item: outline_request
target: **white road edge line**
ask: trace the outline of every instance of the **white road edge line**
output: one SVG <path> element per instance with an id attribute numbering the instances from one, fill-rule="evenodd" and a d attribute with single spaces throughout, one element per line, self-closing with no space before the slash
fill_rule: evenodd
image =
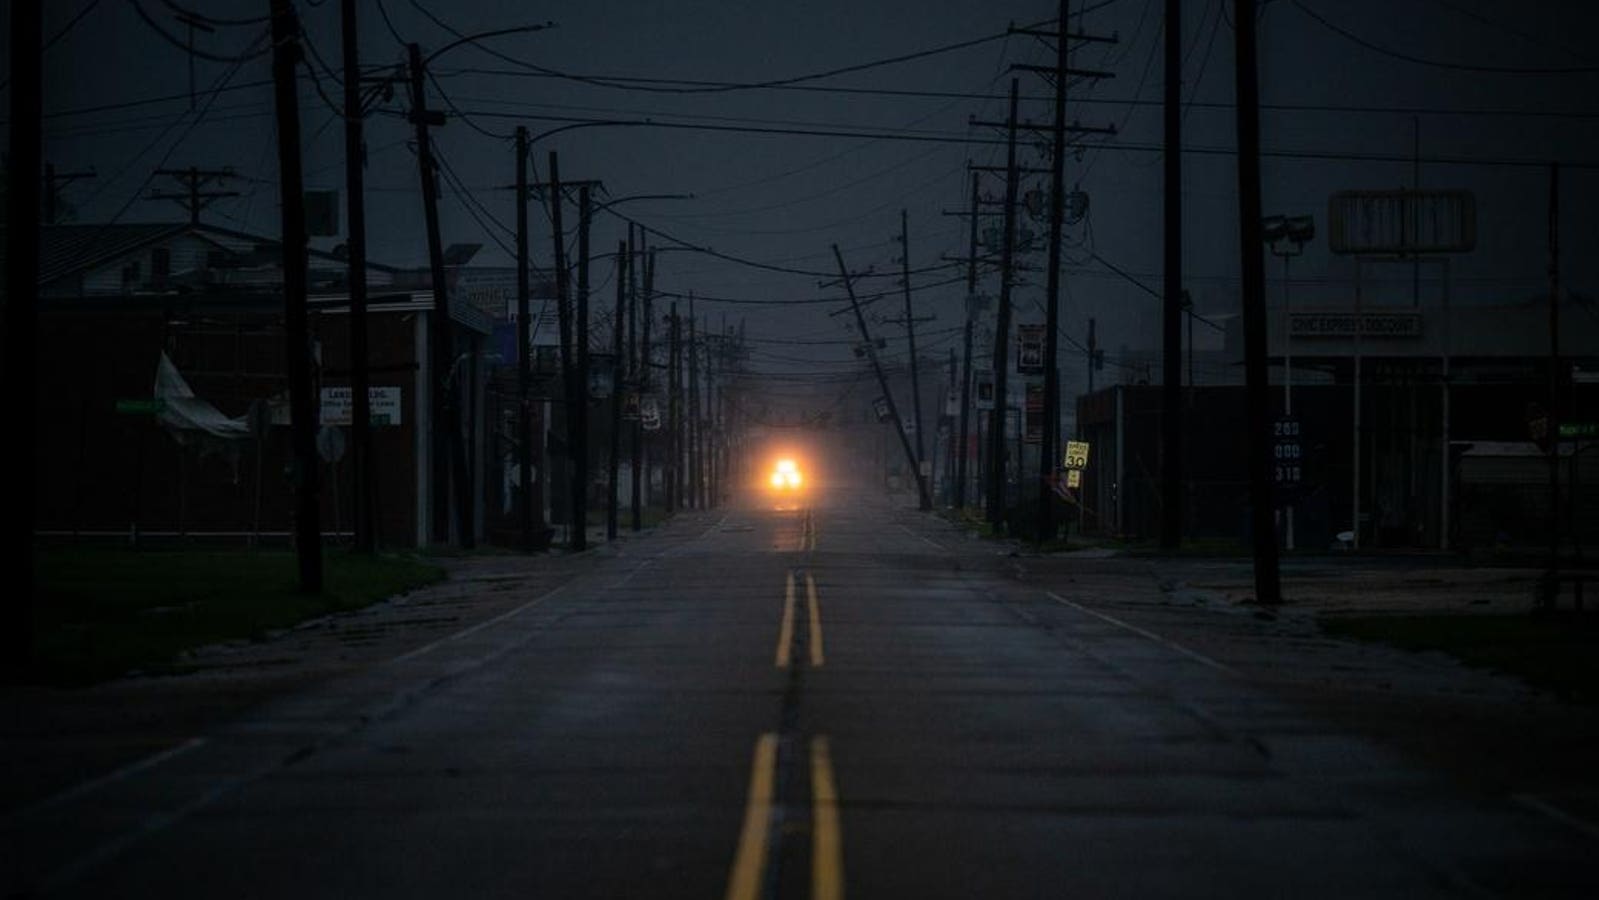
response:
<path id="1" fill-rule="evenodd" d="M 897 525 L 908 534 L 919 539 L 944 552 L 948 552 L 948 548 L 941 544 L 911 529 L 902 522 L 898 522 Z"/>
<path id="2" fill-rule="evenodd" d="M 96 778 L 75 785 L 20 810 L 13 814 L 17 819 L 26 818 L 59 806 L 120 781 L 202 746 L 209 741 L 204 737 L 193 737 L 177 745 L 155 753 Z"/>
<path id="3" fill-rule="evenodd" d="M 1218 671 L 1231 675 L 1241 677 L 1238 670 L 1159 635 L 1106 614 L 1092 609 L 1062 597 L 1051 591 L 1046 591 L 1049 597 L 1061 604 L 1119 627 L 1166 647 L 1194 661 Z"/>
<path id="4" fill-rule="evenodd" d="M 444 637 L 423 646 L 391 659 L 389 663 L 400 663 L 422 656 L 447 643 L 468 637 L 484 629 L 513 617 L 557 594 L 571 585 L 570 581 L 546 592 L 513 609 Z"/>
<path id="5" fill-rule="evenodd" d="M 1538 812 L 1555 821 L 1574 829 L 1590 839 L 1599 841 L 1599 826 L 1577 817 L 1532 794 L 1519 793 L 1512 795 L 1511 799 L 1521 805 Z"/>

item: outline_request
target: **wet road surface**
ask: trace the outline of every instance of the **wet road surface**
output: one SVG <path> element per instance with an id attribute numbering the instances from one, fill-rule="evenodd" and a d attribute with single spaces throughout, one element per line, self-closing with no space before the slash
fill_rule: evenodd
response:
<path id="1" fill-rule="evenodd" d="M 1105 604 L 1136 572 L 1042 584 L 1013 578 L 1007 558 L 934 518 L 842 493 L 785 508 L 757 504 L 681 517 L 549 592 L 507 578 L 476 589 L 527 592 L 511 610 L 361 673 L 283 697 L 161 754 L 26 809 L 5 821 L 9 891 L 87 897 L 946 898 L 1599 896 L 1596 838 L 1533 810 L 1487 800 L 1362 738 L 1340 731 L 1180 640 L 1122 619 Z"/>

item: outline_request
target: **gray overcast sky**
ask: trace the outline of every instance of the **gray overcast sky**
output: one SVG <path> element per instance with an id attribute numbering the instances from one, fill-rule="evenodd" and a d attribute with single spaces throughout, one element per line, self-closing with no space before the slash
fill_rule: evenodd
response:
<path id="1" fill-rule="evenodd" d="M 1405 62 L 1359 46 L 1311 17 L 1306 9 L 1378 46 L 1429 60 L 1497 67 L 1593 67 L 1597 56 L 1576 41 L 1599 25 L 1592 3 L 1465 0 L 1272 0 L 1261 17 L 1263 99 L 1268 104 L 1416 108 L 1427 112 L 1272 110 L 1263 115 L 1266 149 L 1409 156 L 1418 124 L 1422 157 L 1599 161 L 1599 113 L 1591 101 L 1599 76 L 1472 73 Z M 830 243 L 842 245 L 852 266 L 891 270 L 901 206 L 909 210 L 912 267 L 928 267 L 966 251 L 964 223 L 940 211 L 965 208 L 968 160 L 1001 162 L 1002 147 L 614 126 L 567 132 L 535 145 L 535 164 L 543 176 L 547 150 L 560 150 L 563 178 L 602 178 L 612 195 L 693 192 L 691 201 L 643 201 L 618 208 L 685 240 L 738 257 L 806 269 L 831 270 Z M 464 33 L 553 20 L 557 29 L 491 40 L 490 46 L 517 59 L 566 73 L 723 81 L 787 78 L 965 41 L 1054 16 L 1048 0 L 731 2 L 607 0 L 567 5 L 477 0 L 383 0 L 398 35 L 432 50 L 454 39 L 418 7 Z M 130 0 L 102 0 L 47 55 L 46 158 L 63 169 L 94 166 L 101 177 L 68 190 L 81 222 L 176 220 L 177 206 L 144 200 L 156 166 L 233 166 L 244 196 L 207 211 L 211 222 L 276 235 L 276 161 L 268 60 L 196 63 L 201 116 L 188 110 L 186 57 L 143 21 Z M 1000 120 L 1011 62 L 1049 62 L 1051 49 L 1031 37 L 1012 38 L 804 84 L 808 87 L 976 93 L 992 100 L 795 90 L 670 94 L 541 77 L 464 45 L 433 64 L 445 93 L 485 131 L 508 134 L 522 121 L 536 134 L 559 123 L 525 117 L 642 118 L 713 125 L 849 129 L 996 139 L 995 130 L 968 127 L 968 116 Z M 1091 195 L 1091 215 L 1070 232 L 1065 328 L 1080 335 L 1094 315 L 1109 347 L 1155 345 L 1157 301 L 1089 259 L 1090 249 L 1159 287 L 1161 167 L 1150 147 L 1160 141 L 1160 0 L 1080 0 L 1084 31 L 1120 35 L 1120 44 L 1083 46 L 1074 63 L 1115 72 L 1114 79 L 1073 87 L 1070 116 L 1086 124 L 1116 124 L 1120 137 L 1068 159 L 1068 180 Z M 1231 2 L 1185 2 L 1186 146 L 1215 151 L 1186 156 L 1187 271 L 1200 309 L 1224 314 L 1236 306 L 1236 203 L 1234 189 Z M 1479 201 L 1479 251 L 1454 263 L 1456 302 L 1523 299 L 1538 293 L 1543 275 L 1546 172 L 1536 167 L 1422 164 L 1423 186 L 1472 188 Z M 404 119 L 384 113 L 368 123 L 371 255 L 380 261 L 418 265 L 425 251 L 414 157 Z M 1314 213 L 1322 233 L 1330 191 L 1410 185 L 1410 163 L 1267 158 L 1265 210 Z M 696 254 L 663 254 L 657 287 L 717 297 L 784 299 L 828 295 L 813 276 L 774 273 Z M 477 201 L 505 225 L 513 220 L 510 143 L 454 120 L 437 135 L 443 156 Z M 1563 187 L 1565 265 L 1572 290 L 1595 296 L 1595 172 L 1566 172 Z M 342 129 L 301 72 L 308 187 L 342 186 Z M 820 339 L 848 336 L 823 307 L 705 305 L 704 312 L 747 318 L 753 335 Z M 1349 295 L 1350 268 L 1318 239 L 1295 268 L 1296 303 L 1341 302 Z M 940 355 L 950 346 L 965 287 L 952 284 L 918 294 L 918 312 L 938 316 L 923 344 Z M 441 203 L 445 242 L 484 242 L 479 264 L 510 262 L 453 192 Z M 373 2 L 362 1 L 362 54 L 367 67 L 397 63 L 404 53 Z M 338 70 L 338 2 L 299 3 L 310 42 Z M 196 44 L 213 55 L 236 55 L 265 31 L 260 23 L 221 28 Z M 758 368 L 791 368 L 785 356 L 845 361 L 847 347 L 763 347 Z M 267 2 L 188 2 L 217 19 L 261 17 Z M 1025 118 L 1047 119 L 1046 83 L 1021 72 Z M 91 0 L 48 3 L 46 33 L 53 34 Z M 1043 276 L 1018 295 L 1020 320 L 1037 320 Z M 183 33 L 163 0 L 139 0 L 146 12 L 175 36 Z M 534 210 L 535 262 L 549 261 L 548 220 Z M 594 235 L 595 253 L 613 250 L 621 228 L 602 218 Z M 1460 110 L 1576 113 L 1571 117 L 1461 114 Z M 915 276 L 916 284 L 959 276 L 953 269 Z M 383 109 L 398 114 L 405 104 L 403 87 Z M 608 283 L 609 265 L 596 263 L 596 283 Z M 1031 145 L 1023 161 L 1045 165 Z M 1068 391 L 1078 367 L 1065 363 Z"/>

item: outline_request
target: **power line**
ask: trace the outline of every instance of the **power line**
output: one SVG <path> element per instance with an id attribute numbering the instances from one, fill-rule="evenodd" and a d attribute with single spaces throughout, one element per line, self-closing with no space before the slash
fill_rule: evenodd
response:
<path id="1" fill-rule="evenodd" d="M 1490 74 L 1529 75 L 1563 75 L 1599 73 L 1599 66 L 1539 67 L 1493 66 L 1429 59 L 1382 46 L 1351 32 L 1312 10 L 1299 0 L 1292 0 L 1292 5 L 1301 12 L 1324 27 L 1348 41 L 1381 55 L 1413 64 L 1448 70 Z"/>
<path id="2" fill-rule="evenodd" d="M 272 50 L 271 44 L 259 50 L 248 50 L 239 55 L 228 56 L 195 49 L 192 45 L 169 33 L 147 12 L 138 0 L 127 0 L 147 26 L 166 42 L 192 56 L 210 61 L 226 63 L 241 62 L 263 56 Z"/>
<path id="3" fill-rule="evenodd" d="M 1006 39 L 1010 31 L 1001 32 L 890 57 L 791 77 L 747 83 L 725 82 L 706 85 L 684 86 L 670 86 L 636 83 L 586 76 L 540 66 L 483 45 L 474 40 L 462 38 L 484 53 L 538 74 L 606 88 L 668 94 L 708 94 L 789 86 L 922 59 Z M 411 0 L 411 5 L 440 27 L 459 38 L 463 35 L 429 11 L 416 0 Z"/>

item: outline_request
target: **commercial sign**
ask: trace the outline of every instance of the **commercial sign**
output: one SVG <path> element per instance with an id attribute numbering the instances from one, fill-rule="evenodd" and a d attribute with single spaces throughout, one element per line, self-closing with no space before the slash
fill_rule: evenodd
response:
<path id="1" fill-rule="evenodd" d="M 1403 338 L 1419 338 L 1422 334 L 1422 315 L 1417 313 L 1366 312 L 1358 313 L 1328 313 L 1307 312 L 1289 314 L 1289 335 L 1298 338 L 1344 337 Z"/>
<path id="2" fill-rule="evenodd" d="M 1018 342 L 1017 371 L 1023 374 L 1035 374 L 1042 373 L 1044 369 L 1044 356 L 1045 326 L 1035 325 L 1017 325 Z"/>
<path id="3" fill-rule="evenodd" d="M 1300 441 L 1301 429 L 1299 421 L 1291 417 L 1282 417 L 1273 422 L 1273 467 L 1274 481 L 1279 488 L 1288 489 L 1297 488 L 1302 481 L 1303 473 L 1302 465 L 1303 457 L 1302 445 Z"/>
<path id="4" fill-rule="evenodd" d="M 456 276 L 453 289 L 455 299 L 494 319 L 509 318 L 509 313 L 515 310 L 517 294 L 517 282 L 514 272 L 488 271 L 461 271 Z"/>
<path id="5" fill-rule="evenodd" d="M 974 373 L 974 391 L 976 399 L 976 406 L 978 410 L 990 411 L 995 408 L 995 382 L 993 370 L 979 370 Z"/>
<path id="6" fill-rule="evenodd" d="M 1428 191 L 1404 190 L 1378 191 L 1343 191 L 1333 194 L 1329 202 L 1329 247 L 1335 254 L 1442 253 L 1470 252 L 1476 245 L 1476 210 L 1473 193 L 1460 190 Z"/>
<path id="7" fill-rule="evenodd" d="M 372 426 L 399 426 L 402 422 L 402 389 L 397 386 L 369 386 L 368 393 Z M 321 388 L 320 421 L 323 425 L 347 426 L 353 423 L 353 390 L 347 386 Z"/>
<path id="8" fill-rule="evenodd" d="M 1599 423 L 1593 422 L 1568 422 L 1558 424 L 1558 437 L 1563 440 L 1571 440 L 1599 438 Z"/>

